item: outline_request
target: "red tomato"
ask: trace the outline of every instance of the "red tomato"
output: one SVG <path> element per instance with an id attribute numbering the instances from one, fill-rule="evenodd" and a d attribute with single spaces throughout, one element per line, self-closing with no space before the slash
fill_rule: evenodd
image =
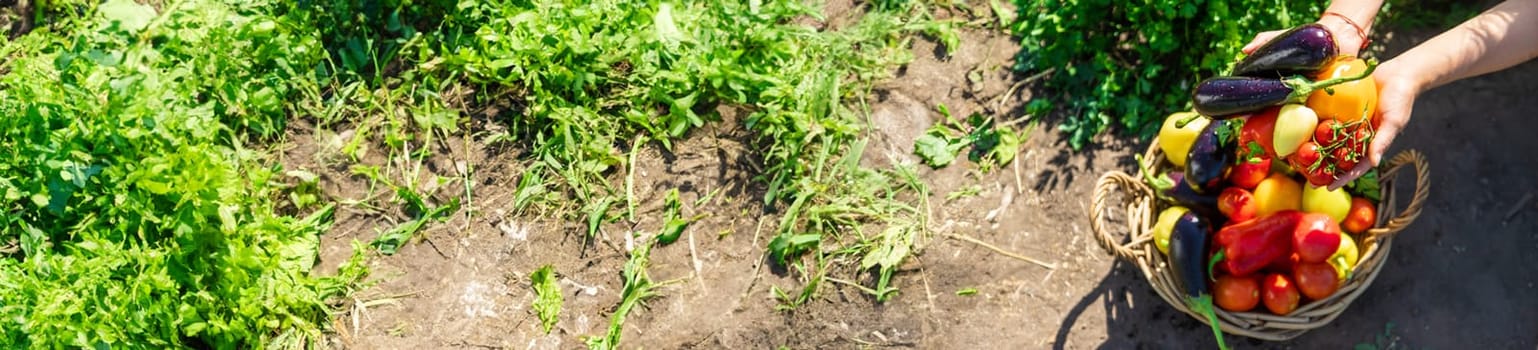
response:
<path id="1" fill-rule="evenodd" d="M 1222 309 L 1234 312 L 1244 312 L 1255 308 L 1261 302 L 1261 294 L 1258 276 L 1242 277 L 1224 275 L 1218 277 L 1214 284 L 1214 302 Z"/>
<path id="2" fill-rule="evenodd" d="M 1255 189 L 1261 181 L 1265 179 L 1270 173 L 1272 165 L 1272 160 L 1270 156 L 1263 155 L 1250 159 L 1244 150 L 1240 150 L 1240 154 L 1239 163 L 1230 168 L 1229 179 L 1230 183 L 1238 187 L 1250 190 Z"/>
<path id="3" fill-rule="evenodd" d="M 1307 213 L 1302 218 L 1294 232 L 1293 239 L 1293 248 L 1301 263 L 1315 263 L 1324 262 L 1339 249 L 1341 237 L 1339 225 L 1328 215 L 1320 213 Z"/>
<path id="4" fill-rule="evenodd" d="M 1349 147 L 1354 150 L 1359 154 L 1365 155 L 1368 145 L 1370 145 L 1373 135 L 1373 131 L 1365 127 L 1357 126 L 1351 133 L 1350 142 Z"/>
<path id="5" fill-rule="evenodd" d="M 1320 121 L 1317 125 L 1314 136 L 1314 140 L 1317 144 L 1327 146 L 1333 145 L 1347 135 L 1347 130 L 1343 130 L 1344 124 L 1338 120 L 1332 119 L 1325 119 Z"/>
<path id="6" fill-rule="evenodd" d="M 1308 141 L 1303 143 L 1295 153 L 1288 156 L 1288 160 L 1291 165 L 1298 173 L 1302 174 L 1309 183 L 1318 186 L 1324 186 L 1329 184 L 1334 181 L 1334 176 L 1328 171 L 1323 159 L 1323 154 L 1320 153 L 1318 144 L 1312 141 Z"/>
<path id="7" fill-rule="evenodd" d="M 1274 157 L 1276 153 L 1273 145 L 1274 131 L 1275 124 L 1280 107 L 1274 107 L 1268 108 L 1248 118 L 1241 129 L 1238 139 L 1239 143 L 1240 154 L 1247 154 L 1251 142 L 1258 144 L 1262 151 L 1270 157 Z"/>
<path id="8" fill-rule="evenodd" d="M 1368 128 L 1359 124 L 1351 131 L 1352 140 L 1360 142 L 1365 142 L 1370 140 L 1373 134 L 1373 129 Z"/>
<path id="9" fill-rule="evenodd" d="M 1348 147 L 1340 147 L 1331 152 L 1331 158 L 1335 165 L 1337 172 L 1343 173 L 1354 168 L 1365 155 L 1359 152 L 1353 152 L 1352 148 Z"/>
<path id="10" fill-rule="evenodd" d="M 1263 302 L 1267 309 L 1278 315 L 1287 315 L 1298 307 L 1300 297 L 1300 293 L 1294 284 L 1287 276 L 1281 274 L 1273 273 L 1266 276 L 1262 281 L 1262 296 Z"/>
<path id="11" fill-rule="evenodd" d="M 1311 141 L 1305 141 L 1296 152 L 1288 157 L 1293 162 L 1292 166 L 1300 172 L 1319 162 L 1319 159 L 1323 156 L 1320 152 L 1319 144 Z"/>
<path id="12" fill-rule="evenodd" d="M 1326 298 L 1333 294 L 1339 287 L 1340 282 L 1334 267 L 1326 263 L 1300 263 L 1293 268 L 1293 276 L 1299 290 L 1304 296 L 1314 300 L 1318 300 Z"/>
<path id="13" fill-rule="evenodd" d="M 1256 217 L 1258 210 L 1258 204 L 1254 199 L 1253 194 L 1248 190 L 1237 187 L 1227 187 L 1218 195 L 1218 207 L 1221 212 L 1228 217 L 1231 222 L 1242 222 L 1247 221 Z"/>
<path id="14" fill-rule="evenodd" d="M 1362 233 L 1372 228 L 1376 221 L 1376 209 L 1371 202 L 1363 198 L 1352 198 L 1351 207 L 1345 219 L 1342 223 L 1342 227 L 1348 232 L 1358 234 Z"/>

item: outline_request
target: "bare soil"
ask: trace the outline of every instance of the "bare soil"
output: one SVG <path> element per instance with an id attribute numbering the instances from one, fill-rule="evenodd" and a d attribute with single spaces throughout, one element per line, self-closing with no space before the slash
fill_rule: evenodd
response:
<path id="1" fill-rule="evenodd" d="M 522 162 L 515 153 L 457 139 L 444 142 L 423 172 L 451 178 L 470 172 L 473 201 L 446 223 L 430 225 L 396 255 L 371 257 L 375 285 L 356 294 L 338 318 L 333 344 L 347 349 L 583 348 L 583 336 L 602 335 L 620 299 L 620 273 L 629 232 L 657 230 L 663 193 L 679 187 L 688 213 L 709 213 L 676 243 L 653 249 L 651 278 L 669 283 L 625 322 L 623 348 L 843 348 L 874 347 L 964 349 L 1213 348 L 1211 334 L 1202 324 L 1168 306 L 1150 290 L 1136 269 L 1106 253 L 1091 239 L 1086 211 L 1094 182 L 1104 171 L 1133 169 L 1132 155 L 1148 147 L 1146 141 L 1106 134 L 1082 151 L 1070 150 L 1049 119 L 1031 135 L 1015 164 L 984 174 L 967 162 L 921 173 L 933 190 L 933 239 L 897 275 L 898 297 L 881 304 L 857 289 L 828 283 L 814 302 L 789 311 L 778 311 L 770 286 L 799 290 L 796 276 L 764 264 L 768 234 L 758 229 L 766 216 L 751 135 L 728 109 L 723 122 L 710 124 L 668 152 L 650 146 L 639 156 L 636 175 L 637 222 L 607 224 L 594 244 L 584 243 L 585 226 L 511 210 Z M 1431 199 L 1422 217 L 1401 235 L 1386 267 L 1369 289 L 1335 322 L 1286 343 L 1229 338 L 1239 348 L 1341 348 L 1376 343 L 1380 334 L 1395 346 L 1414 348 L 1531 348 L 1538 344 L 1538 254 L 1525 254 L 1538 246 L 1538 156 L 1538 138 L 1523 135 L 1537 120 L 1538 62 L 1447 86 L 1421 96 L 1412 123 L 1394 147 L 1426 151 L 1434 167 Z M 946 58 L 932 41 L 915 43 L 918 59 L 877 90 L 870 104 L 873 144 L 868 161 L 876 166 L 911 158 L 912 141 L 939 118 L 933 106 L 943 103 L 959 116 L 978 111 L 1016 120 L 1035 85 L 1009 69 L 1018 45 L 995 31 L 968 29 L 958 50 Z M 321 175 L 322 192 L 337 200 L 368 197 L 369 182 L 336 163 L 335 134 L 300 122 L 293 125 L 284 162 L 289 169 L 306 169 Z M 367 242 L 406 216 L 396 208 L 364 209 L 343 206 L 330 233 L 324 234 L 321 273 L 330 273 L 352 253 L 352 241 Z M 546 264 L 555 265 L 566 300 L 557 328 L 547 336 L 529 308 L 534 296 L 527 274 Z M 1054 265 L 1051 269 L 1007 257 L 949 235 L 966 235 Z M 1390 34 L 1385 51 L 1390 58 L 1433 33 Z M 983 188 L 979 196 L 946 201 L 947 193 L 976 184 Z M 440 200 L 465 193 L 461 184 L 449 183 L 431 191 Z M 691 204 L 719 188 L 719 193 L 701 207 Z M 391 161 L 375 154 L 361 163 L 380 164 Z"/>

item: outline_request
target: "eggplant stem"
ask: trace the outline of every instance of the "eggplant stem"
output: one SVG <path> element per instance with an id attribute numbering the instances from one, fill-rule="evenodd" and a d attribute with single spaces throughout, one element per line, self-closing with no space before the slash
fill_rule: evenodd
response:
<path id="1" fill-rule="evenodd" d="M 1225 350 L 1229 349 L 1224 341 L 1223 334 L 1218 323 L 1219 321 L 1215 313 L 1211 295 L 1204 294 L 1198 297 L 1189 298 L 1188 302 L 1193 310 L 1200 314 L 1204 315 L 1207 319 L 1216 339 L 1220 349 Z"/>
<path id="2" fill-rule="evenodd" d="M 1288 97 L 1286 103 L 1304 103 L 1313 92 L 1322 89 L 1327 89 L 1333 86 L 1370 77 L 1378 65 L 1376 60 L 1370 59 L 1366 61 L 1366 70 L 1354 76 L 1342 77 L 1333 78 L 1319 81 L 1311 81 L 1301 76 L 1297 76 L 1284 80 L 1284 84 L 1294 89 Z"/>
<path id="3" fill-rule="evenodd" d="M 1168 200 L 1169 198 L 1164 195 L 1164 191 L 1171 188 L 1175 185 L 1173 180 L 1169 178 L 1167 173 L 1160 174 L 1158 177 L 1155 177 L 1151 168 L 1152 165 L 1147 163 L 1141 155 L 1135 155 L 1135 160 L 1138 164 L 1140 172 L 1145 182 L 1154 189 L 1156 196 Z"/>

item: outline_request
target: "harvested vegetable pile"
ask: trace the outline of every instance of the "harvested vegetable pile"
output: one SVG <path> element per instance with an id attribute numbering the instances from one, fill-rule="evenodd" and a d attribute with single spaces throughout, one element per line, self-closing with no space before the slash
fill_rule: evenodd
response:
<path id="1" fill-rule="evenodd" d="M 1264 301 L 1265 309 L 1276 315 L 1290 316 L 1302 303 L 1329 299 L 1357 269 L 1360 242 L 1371 238 L 1368 231 L 1378 222 L 1376 209 L 1380 194 L 1376 176 L 1363 176 L 1346 188 L 1331 189 L 1327 187 L 1363 159 L 1377 122 L 1375 105 L 1377 90 L 1370 75 L 1375 63 L 1340 54 L 1329 32 L 1314 23 L 1282 33 L 1237 63 L 1229 76 L 1208 78 L 1196 86 L 1191 98 L 1196 112 L 1173 113 L 1164 122 L 1157 145 L 1175 171 L 1158 175 L 1144 163 L 1146 180 L 1167 203 L 1152 231 L 1156 247 L 1169 256 L 1170 266 L 1186 294 L 1183 300 L 1191 310 L 1204 314 L 1225 349 L 1214 306 L 1232 312 L 1250 312 Z"/>

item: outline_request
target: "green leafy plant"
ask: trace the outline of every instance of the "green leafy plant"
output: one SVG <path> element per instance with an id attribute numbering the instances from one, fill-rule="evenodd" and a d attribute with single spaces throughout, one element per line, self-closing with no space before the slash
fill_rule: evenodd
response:
<path id="1" fill-rule="evenodd" d="M 416 213 L 414 218 L 382 232 L 371 244 L 383 254 L 394 255 L 400 247 L 408 242 L 414 234 L 421 230 L 426 224 L 436 221 L 441 221 L 458 210 L 460 206 L 460 201 L 458 197 L 451 199 L 449 203 L 439 206 L 430 206 L 417 194 L 404 187 L 398 187 L 396 191 L 397 195 L 406 201 L 408 212 Z"/>
<path id="2" fill-rule="evenodd" d="M 981 184 L 975 184 L 963 187 L 946 195 L 946 201 L 952 201 L 963 198 L 974 197 L 980 194 L 983 190 Z"/>
<path id="3" fill-rule="evenodd" d="M 687 228 L 690 224 L 704 217 L 703 213 L 687 218 L 682 216 L 682 211 L 677 188 L 669 190 L 664 199 L 663 227 L 656 237 L 659 243 L 665 245 L 675 242 Z"/>
<path id="4" fill-rule="evenodd" d="M 753 132 L 764 163 L 765 205 L 783 213 L 780 231 L 769 247 L 777 259 L 789 263 L 819 247 L 840 247 L 860 241 L 837 233 L 868 223 L 916 222 L 917 211 L 871 211 L 836 197 L 852 192 L 853 182 L 842 177 L 847 166 L 832 163 L 848 158 L 865 132 L 866 121 L 859 106 L 874 82 L 892 75 L 893 70 L 913 57 L 908 45 L 920 34 L 936 38 L 950 48 L 958 44 L 952 22 L 933 19 L 926 1 L 882 1 L 871 4 L 867 12 L 846 28 L 822 31 L 799 23 L 805 19 L 820 20 L 820 12 L 799 1 L 660 3 L 617 0 L 463 3 L 446 13 L 438 35 L 427 34 L 424 45 L 408 47 L 432 58 L 418 59 L 424 71 L 455 75 L 489 91 L 480 98 L 514 100 L 516 113 L 494 116 L 508 131 L 489 139 L 526 146 L 528 165 L 519 182 L 515 205 L 569 218 L 585 212 L 589 236 L 595 235 L 618 206 L 634 221 L 632 160 L 644 142 L 668 148 L 695 128 L 719 119 L 716 106 L 738 106 L 748 113 L 742 122 Z M 670 242 L 690 221 L 681 216 L 667 220 L 660 239 Z M 626 169 L 626 189 L 620 192 L 609 180 L 619 169 Z M 888 208 L 899 207 L 895 196 L 861 198 Z M 880 193 L 899 192 L 913 187 L 885 185 Z M 626 205 L 616 205 L 622 195 Z"/>
<path id="5" fill-rule="evenodd" d="M 1352 348 L 1355 350 L 1386 350 L 1407 348 L 1401 342 L 1401 338 L 1393 332 L 1395 324 L 1390 322 L 1385 325 L 1383 332 L 1375 335 L 1372 342 L 1368 343 L 1366 342 L 1357 344 Z"/>
<path id="6" fill-rule="evenodd" d="M 1160 0 L 1136 4 L 1108 1 L 1015 0 L 1019 13 L 1013 31 L 1021 40 L 1022 49 L 1016 60 L 1016 70 L 1034 74 L 1050 74 L 1043 87 L 1050 99 L 1056 100 L 1066 116 L 1059 126 L 1072 148 L 1079 149 L 1092 137 L 1114 126 L 1128 134 L 1148 138 L 1154 134 L 1164 115 L 1186 109 L 1189 104 L 1189 90 L 1201 79 L 1221 74 L 1229 68 L 1240 53 L 1240 48 L 1258 33 L 1308 23 L 1317 18 L 1322 3 L 1260 0 L 1218 0 L 1199 2 Z"/>
<path id="7" fill-rule="evenodd" d="M 19 250 L 0 253 L 0 348 L 65 347 L 74 348 L 173 347 L 243 348 L 306 348 L 319 343 L 330 323 L 328 300 L 348 293 L 367 271 L 357 254 L 336 277 L 317 277 L 310 273 L 317 260 L 320 234 L 328 229 L 336 206 L 311 201 L 285 183 L 285 171 L 247 141 L 266 139 L 280 132 L 291 109 L 284 101 L 316 86 L 308 71 L 323 60 L 319 43 L 281 19 L 218 1 L 177 1 L 156 8 L 130 1 L 116 0 L 103 3 L 50 2 L 42 9 L 50 27 L 0 44 L 0 116 L 0 200 L 0 242 L 15 242 Z M 279 210 L 285 197 L 306 212 Z"/>
<path id="8" fill-rule="evenodd" d="M 909 43 L 927 35 L 951 49 L 960 43 L 953 22 L 932 18 L 929 1 L 875 1 L 849 25 L 818 29 L 805 23 L 825 20 L 815 7 L 795 0 L 735 2 L 390 0 L 222 1 L 92 1 L 43 1 L 37 32 L 0 45 L 0 138 L 0 342 L 0 349 L 43 346 L 108 347 L 313 348 L 331 322 L 328 300 L 353 292 L 366 275 L 367 244 L 354 241 L 354 256 L 335 277 L 313 274 L 320 236 L 338 209 L 379 214 L 398 207 L 405 217 L 369 245 L 388 255 L 428 227 L 462 211 L 473 216 L 471 176 L 463 175 L 464 195 L 445 199 L 435 186 L 417 185 L 423 161 L 455 136 L 519 150 L 522 167 L 513 206 L 567 219 L 584 212 L 591 237 L 622 208 L 635 220 L 632 182 L 622 194 L 612 182 L 621 168 L 630 179 L 641 147 L 672 148 L 694 128 L 719 120 L 718 106 L 738 107 L 764 162 L 765 206 L 783 216 L 769 247 L 778 261 L 799 270 L 804 283 L 795 304 L 811 299 L 834 265 L 859 265 L 877 275 L 868 291 L 885 301 L 898 289 L 890 283 L 898 265 L 921 248 L 927 212 L 907 203 L 929 196 L 909 165 L 877 170 L 859 166 L 868 120 L 862 105 L 872 86 L 912 58 Z M 320 161 L 368 179 L 368 191 L 360 198 L 327 199 L 321 177 L 308 170 L 278 167 L 273 149 L 296 119 L 337 141 Z M 625 315 L 654 291 L 644 272 L 650 243 L 634 252 L 623 273 L 627 290 L 607 336 L 588 339 L 602 347 L 616 347 Z M 658 240 L 676 239 L 690 222 L 675 194 Z M 450 179 L 427 173 L 441 186 Z"/>
<path id="9" fill-rule="evenodd" d="M 532 286 L 537 294 L 532 306 L 541 322 L 544 331 L 547 335 L 556 324 L 562 307 L 563 300 L 559 286 L 555 277 L 553 265 L 546 265 L 532 273 L 530 277 Z"/>
<path id="10" fill-rule="evenodd" d="M 1009 164 L 1020 151 L 1026 132 L 1017 131 L 1009 127 L 996 126 L 993 120 L 980 114 L 974 114 L 968 117 L 965 123 L 954 120 L 947 107 L 942 104 L 937 107 L 945 120 L 930 127 L 925 134 L 915 138 L 915 153 L 928 165 L 935 168 L 945 167 L 952 163 L 960 152 L 968 146 L 973 147 L 968 158 L 975 162 L 980 162 L 984 170 L 999 166 Z"/>
<path id="11" fill-rule="evenodd" d="M 624 265 L 621 275 L 623 282 L 621 301 L 611 318 L 611 322 L 605 335 L 587 337 L 586 342 L 590 349 L 612 350 L 619 347 L 625 320 L 634 308 L 641 305 L 647 299 L 657 295 L 654 289 L 658 286 L 652 282 L 647 273 L 652 243 L 643 243 L 630 252 L 630 257 Z"/>

